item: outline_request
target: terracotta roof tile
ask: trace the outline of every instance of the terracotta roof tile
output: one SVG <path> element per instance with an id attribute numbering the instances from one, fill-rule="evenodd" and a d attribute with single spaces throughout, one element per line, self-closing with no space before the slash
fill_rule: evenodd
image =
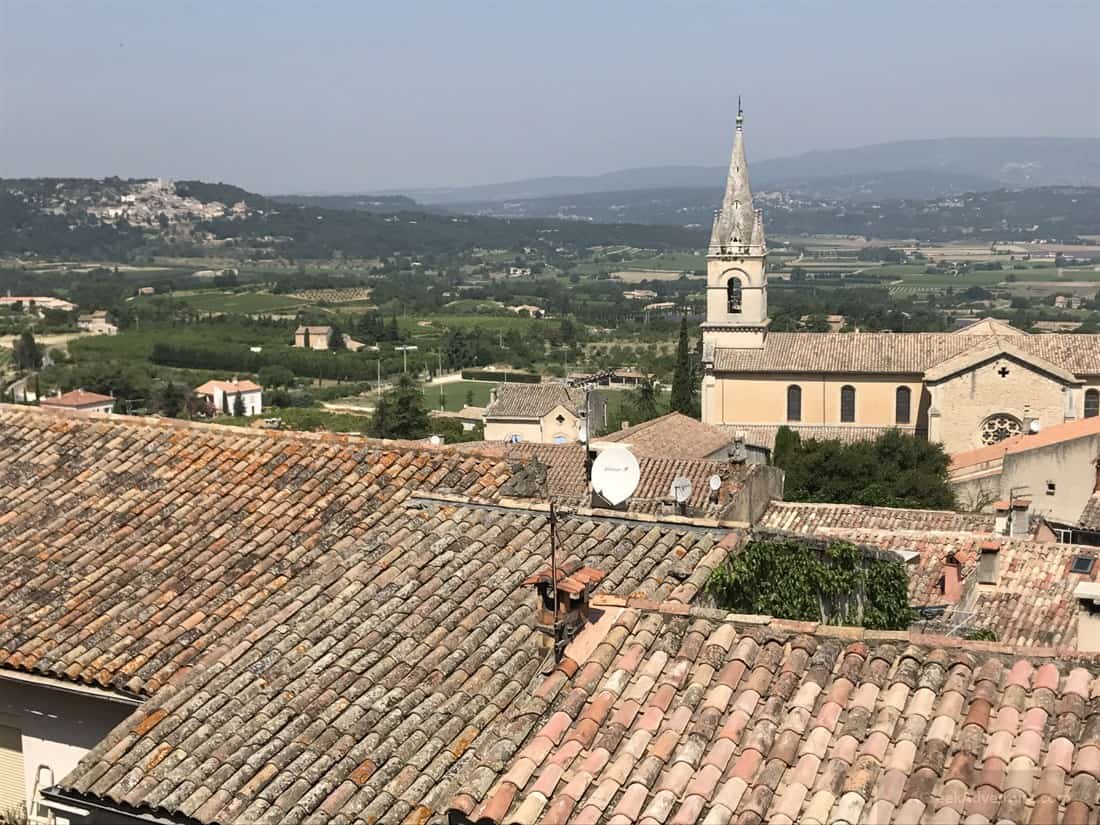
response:
<path id="1" fill-rule="evenodd" d="M 554 823 L 562 821 L 655 822 L 799 822 L 926 821 L 961 822 L 966 815 L 1026 823 L 1032 808 L 1058 814 L 1060 801 L 1079 804 L 1081 817 L 1096 817 L 1099 762 L 1090 745 L 1061 738 L 1046 724 L 1023 728 L 1013 691 L 1049 691 L 1055 701 L 1078 694 L 1082 680 L 1100 675 L 1100 661 L 1028 660 L 1000 645 L 990 652 L 964 641 L 947 648 L 930 646 L 929 637 L 897 633 L 913 643 L 872 642 L 851 644 L 824 635 L 791 635 L 777 622 L 749 626 L 724 617 L 720 611 L 697 609 L 684 616 L 620 607 L 620 651 L 644 649 L 638 670 L 623 685 L 619 671 L 601 669 L 602 677 L 582 690 L 591 701 L 604 694 L 627 695 L 643 679 L 673 689 L 668 701 L 661 700 L 662 733 L 652 740 L 636 716 L 606 760 L 564 766 L 553 790 L 532 780 L 518 788 L 509 808 L 490 821 Z M 704 721 L 714 704 L 700 700 L 699 684 L 682 673 L 725 669 L 743 655 L 754 678 L 733 687 L 724 726 Z M 990 683 L 993 715 L 1006 729 L 991 736 L 988 745 L 970 735 L 968 698 Z M 555 724 L 575 730 L 587 723 L 582 712 L 557 712 Z M 1042 754 L 1082 767 L 1076 774 L 1054 766 L 1039 774 Z M 811 721 L 806 703 L 834 709 Z M 912 696 L 899 707 L 899 690 Z M 553 765 L 554 749 L 544 759 Z"/>
<path id="2" fill-rule="evenodd" d="M 918 375 L 957 356 L 1002 345 L 1052 363 L 1076 375 L 1095 375 L 1100 369 L 1100 335 L 1066 334 L 1036 335 L 969 335 L 954 333 L 917 333 L 905 334 L 883 333 L 788 333 L 774 332 L 768 334 L 762 349 L 715 349 L 712 356 L 715 370 L 722 372 L 758 372 L 789 373 L 793 372 L 895 374 Z"/>
<path id="3" fill-rule="evenodd" d="M 732 442 L 732 436 L 722 429 L 709 425 L 689 416 L 674 412 L 643 423 L 618 430 L 601 437 L 599 441 L 628 444 L 634 455 L 658 458 L 666 458 L 673 456 L 683 459 L 703 459 L 713 457 L 725 459 L 724 451 Z"/>
<path id="4" fill-rule="evenodd" d="M 568 387 L 559 382 L 535 383 L 506 383 L 498 385 L 495 390 L 495 399 L 490 402 L 485 411 L 486 418 L 540 418 L 550 412 L 559 405 L 576 415 L 580 415 L 584 408 L 585 394 L 583 390 Z"/>
<path id="5" fill-rule="evenodd" d="M 499 807 L 536 819 L 569 786 L 582 762 L 602 774 L 607 760 L 590 759 L 593 747 L 620 748 L 614 729 L 645 718 L 619 715 L 612 684 L 605 693 L 593 689 L 624 648 L 630 628 L 612 626 L 569 683 L 542 677 L 543 637 L 534 630 L 536 596 L 521 583 L 546 565 L 548 533 L 545 512 L 412 498 L 414 490 L 493 498 L 510 469 L 499 459 L 389 445 L 358 438 L 258 432 L 107 417 L 65 416 L 0 407 L 0 452 L 6 457 L 37 456 L 38 462 L 8 461 L 0 472 L 0 519 L 7 587 L 0 592 L 0 667 L 31 667 L 41 673 L 152 695 L 143 707 L 92 751 L 61 784 L 71 794 L 207 822 L 297 821 L 316 816 L 341 821 L 420 821 L 464 790 L 471 813 L 500 785 Z M 675 563 L 693 571 L 707 562 L 723 533 L 574 515 L 562 518 L 559 533 L 563 569 L 585 564 L 604 573 L 600 592 L 668 598 L 681 582 L 667 574 Z M 517 805 L 482 758 L 506 765 L 522 751 L 513 782 L 531 786 Z M 569 717 L 553 714 L 546 701 L 564 701 L 581 698 Z"/>

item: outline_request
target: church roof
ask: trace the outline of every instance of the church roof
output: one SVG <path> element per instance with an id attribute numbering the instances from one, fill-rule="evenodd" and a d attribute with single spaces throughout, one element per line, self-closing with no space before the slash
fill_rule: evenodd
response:
<path id="1" fill-rule="evenodd" d="M 961 335 L 1026 335 L 1027 333 L 1002 320 L 991 317 L 984 317 L 957 330 L 952 334 Z"/>
<path id="2" fill-rule="evenodd" d="M 774 332 L 767 335 L 761 349 L 715 348 L 713 352 L 714 368 L 716 372 L 827 373 L 852 373 L 922 375 L 928 370 L 962 354 L 990 348 L 1002 336 L 964 335 L 952 333 L 786 333 Z M 1051 363 L 1077 376 L 1100 374 L 1100 335 L 1073 334 L 1006 336 L 1003 345 L 1012 348 L 1023 357 L 1032 356 Z"/>

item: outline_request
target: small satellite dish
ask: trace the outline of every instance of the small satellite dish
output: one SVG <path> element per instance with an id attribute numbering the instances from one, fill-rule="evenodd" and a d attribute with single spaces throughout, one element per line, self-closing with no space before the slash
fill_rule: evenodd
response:
<path id="1" fill-rule="evenodd" d="M 708 483 L 710 490 L 716 492 L 721 488 L 722 482 L 721 478 L 718 474 L 714 474 L 710 476 Z"/>
<path id="2" fill-rule="evenodd" d="M 640 480 L 640 468 L 636 458 L 630 451 L 622 447 L 611 447 L 600 452 L 592 466 L 592 489 L 611 504 L 616 505 L 623 503 L 633 494 Z"/>
<path id="3" fill-rule="evenodd" d="M 578 433 L 577 440 L 584 443 L 587 439 L 587 426 L 583 423 L 578 427 Z"/>
<path id="4" fill-rule="evenodd" d="M 1035 434 L 1039 432 L 1041 428 L 1040 420 L 1034 418 L 1029 424 L 1029 429 L 1030 433 Z"/>
<path id="5" fill-rule="evenodd" d="M 670 495 L 674 498 L 677 503 L 682 504 L 689 500 L 692 492 L 692 485 L 689 479 L 685 477 L 677 477 L 672 482 L 670 490 Z"/>

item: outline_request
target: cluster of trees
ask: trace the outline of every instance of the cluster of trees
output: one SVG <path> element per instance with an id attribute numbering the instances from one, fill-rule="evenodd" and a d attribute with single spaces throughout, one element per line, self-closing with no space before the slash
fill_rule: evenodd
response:
<path id="1" fill-rule="evenodd" d="M 248 345 L 227 343 L 222 345 L 160 341 L 153 344 L 150 359 L 153 363 L 180 368 L 218 370 L 226 372 L 256 373 L 265 367 L 281 365 L 297 376 L 343 381 L 368 381 L 376 377 L 378 369 L 375 359 L 345 351 L 317 351 L 305 349 L 264 347 L 261 352 L 253 352 Z M 382 370 L 385 375 L 402 369 L 401 358 L 391 355 L 383 360 Z"/>
<path id="2" fill-rule="evenodd" d="M 828 331 L 827 315 L 844 315 L 847 329 L 858 328 L 865 331 L 892 331 L 899 332 L 944 331 L 948 329 L 946 317 L 936 310 L 933 303 L 920 303 L 912 298 L 894 296 L 884 287 L 872 286 L 835 289 L 784 286 L 777 282 L 769 289 L 769 299 L 772 331 Z M 808 322 L 801 320 L 808 316 Z"/>
<path id="3" fill-rule="evenodd" d="M 33 333 L 28 330 L 12 341 L 13 357 L 14 365 L 18 371 L 34 370 L 40 368 L 43 362 L 43 353 L 41 347 L 36 343 Z"/>
<path id="4" fill-rule="evenodd" d="M 954 493 L 947 481 L 950 458 L 940 445 L 894 430 L 887 431 L 874 440 L 847 444 L 834 440 L 802 440 L 799 435 L 788 427 L 781 427 L 777 433 L 772 462 L 785 471 L 785 499 L 795 501 L 826 502 L 913 508 L 952 509 L 957 505 Z"/>

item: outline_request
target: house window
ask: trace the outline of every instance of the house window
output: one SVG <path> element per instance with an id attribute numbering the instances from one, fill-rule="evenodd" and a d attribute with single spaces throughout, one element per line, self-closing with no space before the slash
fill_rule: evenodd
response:
<path id="1" fill-rule="evenodd" d="M 985 584 L 995 584 L 997 580 L 998 551 L 991 549 L 982 549 L 978 566 L 978 582 Z"/>
<path id="2" fill-rule="evenodd" d="M 560 425 L 565 423 L 565 417 L 559 414 L 556 418 L 556 422 Z"/>
<path id="3" fill-rule="evenodd" d="M 796 385 L 792 385 L 787 388 L 787 413 L 786 417 L 788 421 L 801 421 L 801 388 Z"/>
<path id="4" fill-rule="evenodd" d="M 742 310 L 742 288 L 739 280 L 735 277 L 730 279 L 727 285 L 727 311 L 730 313 L 740 313 Z"/>
<path id="5" fill-rule="evenodd" d="M 510 443 L 519 443 L 523 440 L 519 434 L 510 434 L 507 440 Z"/>
<path id="6" fill-rule="evenodd" d="M 855 411 L 856 391 L 853 386 L 847 385 L 841 388 L 840 405 L 840 418 L 842 423 L 851 423 L 855 421 L 856 414 Z"/>
<path id="7" fill-rule="evenodd" d="M 26 811 L 24 763 L 20 728 L 0 724 L 0 810 L 6 814 Z"/>
<path id="8" fill-rule="evenodd" d="M 907 424 L 910 422 L 911 390 L 907 387 L 902 386 L 897 388 L 896 393 L 896 410 L 895 415 L 897 424 Z"/>
<path id="9" fill-rule="evenodd" d="M 1096 560 L 1094 556 L 1076 555 L 1073 560 L 1070 572 L 1077 574 L 1087 575 L 1091 574 Z"/>
<path id="10" fill-rule="evenodd" d="M 1052 496 L 1056 494 L 1056 482 L 1048 481 L 1046 484 L 1046 495 Z"/>
<path id="11" fill-rule="evenodd" d="M 1090 389 L 1085 392 L 1084 411 L 1084 417 L 1095 417 L 1100 415 L 1100 390 L 1094 389 Z"/>

